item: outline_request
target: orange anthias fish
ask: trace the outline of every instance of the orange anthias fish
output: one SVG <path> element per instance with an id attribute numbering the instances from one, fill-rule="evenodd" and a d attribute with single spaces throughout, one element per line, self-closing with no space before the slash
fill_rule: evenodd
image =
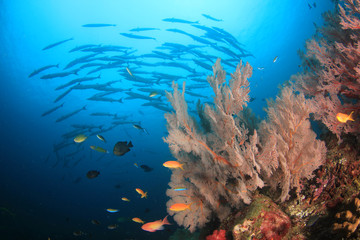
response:
<path id="1" fill-rule="evenodd" d="M 139 223 L 144 224 L 145 222 L 139 218 L 135 217 L 136 218 L 132 218 L 132 221 Z"/>
<path id="2" fill-rule="evenodd" d="M 342 123 L 345 123 L 350 120 L 351 121 L 355 121 L 352 117 L 352 115 L 354 111 L 352 111 L 349 115 L 342 113 L 338 113 L 336 116 L 337 120 Z"/>
<path id="3" fill-rule="evenodd" d="M 141 198 L 147 198 L 147 192 L 145 192 L 139 188 L 134 189 L 137 191 L 135 192 L 138 192 L 141 196 Z"/>
<path id="4" fill-rule="evenodd" d="M 167 219 L 167 215 L 162 221 L 161 219 L 156 221 L 147 223 L 143 225 L 142 226 L 141 228 L 146 231 L 150 232 L 154 232 L 159 230 L 163 230 L 164 229 L 163 225 L 170 225 L 170 224 Z"/>
<path id="5" fill-rule="evenodd" d="M 130 202 L 130 200 L 128 198 L 124 197 L 120 198 L 124 201 L 126 201 Z"/>
<path id="6" fill-rule="evenodd" d="M 189 204 L 179 203 L 175 203 L 177 204 L 172 204 L 174 205 L 170 206 L 169 210 L 177 212 L 186 210 L 187 209 L 192 210 L 190 209 L 191 203 Z"/>
<path id="7" fill-rule="evenodd" d="M 179 163 L 180 162 L 174 161 L 168 161 L 164 163 L 163 162 L 163 166 L 169 168 L 175 168 L 173 169 L 179 168 L 183 170 L 184 170 L 182 166 L 184 165 Z"/>

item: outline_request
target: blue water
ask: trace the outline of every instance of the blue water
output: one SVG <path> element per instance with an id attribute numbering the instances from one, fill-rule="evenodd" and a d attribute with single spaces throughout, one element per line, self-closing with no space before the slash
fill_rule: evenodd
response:
<path id="1" fill-rule="evenodd" d="M 161 164 L 173 158 L 162 139 L 166 134 L 164 111 L 148 106 L 142 106 L 147 100 L 127 98 L 126 92 L 119 92 L 106 96 L 116 99 L 123 98 L 123 103 L 86 100 L 100 91 L 96 90 L 73 90 L 56 104 L 54 100 L 68 88 L 56 92 L 55 88 L 76 78 L 85 76 L 92 68 L 79 71 L 78 75 L 49 79 L 40 79 L 43 75 L 59 72 L 71 61 L 91 53 L 80 51 L 69 53 L 74 47 L 89 44 L 115 45 L 129 47 L 135 60 L 149 63 L 166 62 L 182 62 L 195 69 L 204 81 L 211 72 L 195 64 L 191 58 L 213 65 L 208 61 L 188 54 L 179 59 L 168 60 L 140 58 L 140 56 L 156 50 L 165 53 L 171 53 L 166 49 L 157 49 L 165 42 L 186 45 L 197 44 L 201 53 L 227 59 L 233 58 L 185 35 L 165 30 L 175 28 L 200 37 L 206 32 L 188 24 L 166 22 L 161 20 L 172 17 L 197 22 L 202 26 L 224 29 L 237 39 L 245 50 L 254 55 L 242 58 L 254 67 L 253 75 L 250 81 L 252 102 L 248 104 L 259 117 L 264 118 L 265 99 L 275 97 L 279 86 L 299 70 L 300 60 L 296 52 L 304 47 L 305 41 L 315 33 L 314 23 L 322 25 L 321 13 L 334 7 L 330 1 L 283 1 L 258 0 L 250 1 L 228 0 L 221 1 L 207 0 L 153 0 L 120 1 L 116 0 L 65 0 L 57 1 L 39 0 L 35 1 L 3 0 L 0 4 L 1 33 L 0 38 L 0 74 L 1 78 L 0 101 L 0 127 L 1 133 L 0 156 L 0 208 L 7 209 L 0 212 L 0 239 L 114 239 L 167 239 L 178 227 L 170 217 L 171 226 L 166 226 L 166 230 L 150 233 L 143 231 L 140 224 L 130 221 L 135 216 L 148 222 L 164 218 L 167 214 L 165 192 L 172 172 Z M 152 79 L 151 71 L 183 76 L 177 83 L 200 84 L 185 77 L 191 73 L 181 68 L 159 66 L 149 67 L 136 65 L 129 60 L 127 64 L 110 69 L 104 69 L 88 76 L 101 76 L 101 78 L 83 84 L 104 83 L 115 80 L 122 80 L 112 85 L 145 95 L 149 93 L 139 91 L 139 83 L 126 79 L 126 66 L 137 76 Z M 120 125 L 100 134 L 106 138 L 107 143 L 99 141 L 94 135 L 81 144 L 73 144 L 73 137 L 66 139 L 61 136 L 74 130 L 73 124 L 102 125 L 102 130 L 111 127 L 114 120 L 108 116 L 91 116 L 96 112 L 115 113 L 119 116 L 127 116 L 126 121 L 138 122 L 149 134 L 134 128 L 132 124 Z M 113 156 L 112 150 L 117 141 L 132 141 L 134 147 L 122 157 Z M 152 27 L 160 30 L 133 33 L 157 39 L 134 39 L 123 36 L 118 33 L 130 33 L 130 29 L 138 27 Z M 34 70 L 50 64 L 59 64 L 59 68 L 49 69 L 31 78 L 27 78 Z M 211 88 L 190 90 L 209 98 L 200 98 L 202 102 L 211 101 Z M 160 84 L 147 84 L 147 88 L 171 90 L 170 83 L 160 80 Z M 55 122 L 58 118 L 84 106 L 88 108 L 61 122 Z M 90 23 L 117 24 L 109 27 L 89 28 L 81 26 Z M 101 175 L 94 179 L 88 179 L 85 174 L 90 170 L 99 170 Z M 90 145 L 102 146 L 111 153 L 105 154 L 90 149 Z M 41 50 L 46 46 L 70 38 L 74 39 L 47 50 Z M 148 199 L 141 199 L 135 188 L 140 188 L 148 192 Z M 40 116 L 46 111 L 62 103 L 63 107 L 46 116 Z M 145 172 L 133 163 L 149 165 L 154 171 Z M 68 146 L 54 153 L 54 144 L 72 143 Z M 120 53 L 106 52 L 95 57 L 113 56 Z M 84 236 L 73 237 L 73 231 L 83 230 Z M 225 43 L 207 39 L 214 43 L 235 50 Z M 207 14 L 222 21 L 218 22 L 206 18 L 201 14 Z M 107 213 L 106 208 L 118 208 L 118 213 Z M 108 224 L 118 224 L 118 229 L 107 230 Z M 199 98 L 186 95 L 187 101 L 195 101 Z M 91 219 L 99 220 L 101 225 L 92 225 Z M 234 69 L 224 64 L 225 69 L 231 73 Z M 166 97 L 162 96 L 161 101 L 169 106 Z M 196 109 L 194 103 L 189 103 L 190 110 Z M 121 197 L 130 198 L 130 202 L 121 201 Z M 97 130 L 92 129 L 84 134 L 90 135 Z M 147 72 L 136 75 L 137 70 Z M 76 69 L 80 64 L 70 69 Z"/>

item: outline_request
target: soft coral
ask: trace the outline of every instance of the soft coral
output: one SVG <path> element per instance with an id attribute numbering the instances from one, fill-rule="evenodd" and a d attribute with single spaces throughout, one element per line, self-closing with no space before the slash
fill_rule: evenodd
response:
<path id="1" fill-rule="evenodd" d="M 206 240 L 226 240 L 226 231 L 224 230 L 214 230 L 213 234 L 206 237 Z"/>

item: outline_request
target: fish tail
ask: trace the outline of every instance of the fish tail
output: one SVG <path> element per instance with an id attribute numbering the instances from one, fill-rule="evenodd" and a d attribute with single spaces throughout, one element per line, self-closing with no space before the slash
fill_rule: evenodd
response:
<path id="1" fill-rule="evenodd" d="M 54 66 L 58 68 L 59 68 L 59 63 Z"/>
<path id="2" fill-rule="evenodd" d="M 180 169 L 184 170 L 183 165 L 185 164 L 180 164 Z"/>
<path id="3" fill-rule="evenodd" d="M 356 121 L 354 120 L 352 114 L 353 116 L 354 111 L 352 111 L 349 116 L 349 120 L 352 121 Z"/>
<path id="4" fill-rule="evenodd" d="M 168 215 L 162 220 L 162 224 L 165 225 L 171 225 L 167 219 Z"/>
<path id="5" fill-rule="evenodd" d="M 191 205 L 194 203 L 190 203 L 188 209 L 191 210 Z"/>
<path id="6" fill-rule="evenodd" d="M 85 107 L 84 105 L 82 109 L 84 110 L 88 109 L 86 107 L 86 104 Z"/>

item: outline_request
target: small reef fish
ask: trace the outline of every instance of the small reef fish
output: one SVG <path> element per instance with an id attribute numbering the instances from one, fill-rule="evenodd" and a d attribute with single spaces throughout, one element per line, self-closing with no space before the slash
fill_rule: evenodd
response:
<path id="1" fill-rule="evenodd" d="M 116 26 L 116 24 L 107 24 L 98 23 L 94 24 L 85 24 L 81 26 L 83 27 L 105 27 Z"/>
<path id="2" fill-rule="evenodd" d="M 342 123 L 346 123 L 348 121 L 356 121 L 352 118 L 352 114 L 355 112 L 353 110 L 349 115 L 342 113 L 338 113 L 336 116 L 337 120 Z"/>
<path id="3" fill-rule="evenodd" d="M 107 228 L 110 230 L 113 230 L 117 228 L 119 226 L 116 224 L 111 224 L 110 226 L 109 224 Z"/>
<path id="4" fill-rule="evenodd" d="M 274 63 L 278 60 L 278 56 L 277 56 L 273 59 L 273 63 Z"/>
<path id="5" fill-rule="evenodd" d="M 135 191 L 141 195 L 141 198 L 147 198 L 147 192 L 145 192 L 139 188 L 134 189 L 137 190 Z"/>
<path id="6" fill-rule="evenodd" d="M 185 188 L 175 188 L 172 190 L 177 191 L 185 191 L 189 189 Z"/>
<path id="7" fill-rule="evenodd" d="M 171 205 L 169 209 L 169 210 L 177 212 L 186 210 L 187 209 L 191 210 L 190 208 L 191 204 L 178 203 L 174 203 L 176 204 Z"/>
<path id="8" fill-rule="evenodd" d="M 70 38 L 68 39 L 54 43 L 47 46 L 42 49 L 42 50 L 46 50 L 54 47 L 64 43 L 68 41 L 73 40 L 73 38 Z"/>
<path id="9" fill-rule="evenodd" d="M 149 135 L 148 131 L 144 128 L 137 124 L 133 124 L 133 126 L 134 128 L 142 131 Z"/>
<path id="10" fill-rule="evenodd" d="M 154 97 L 158 95 L 159 93 L 155 91 L 151 92 L 150 91 L 149 97 Z"/>
<path id="11" fill-rule="evenodd" d="M 116 209 L 109 208 L 105 210 L 110 213 L 116 213 L 120 211 L 117 209 Z"/>
<path id="12" fill-rule="evenodd" d="M 116 143 L 113 150 L 114 155 L 118 156 L 122 156 L 126 153 L 129 152 L 131 147 L 133 147 L 132 143 L 131 142 L 130 140 L 128 144 L 126 141 L 122 142 L 121 143 L 120 141 Z"/>
<path id="13" fill-rule="evenodd" d="M 139 167 L 137 163 L 134 163 L 134 165 L 136 168 L 140 168 Z"/>
<path id="14" fill-rule="evenodd" d="M 107 153 L 109 152 L 105 149 L 101 147 L 97 146 L 95 146 L 91 145 L 90 148 L 96 151 L 103 153 Z"/>
<path id="15" fill-rule="evenodd" d="M 77 135 L 74 139 L 74 142 L 79 143 L 80 143 L 84 142 L 87 138 L 87 136 L 83 134 L 81 134 Z"/>
<path id="16" fill-rule="evenodd" d="M 162 164 L 164 165 L 162 166 L 173 169 L 179 168 L 183 170 L 184 170 L 183 168 L 183 164 L 178 163 L 180 162 L 174 161 L 168 161 Z"/>
<path id="17" fill-rule="evenodd" d="M 89 171 L 88 171 L 86 176 L 88 177 L 86 178 L 92 179 L 98 177 L 98 174 L 99 176 L 100 172 L 96 170 L 91 170 Z"/>
<path id="18" fill-rule="evenodd" d="M 128 72 L 131 77 L 134 77 L 132 73 L 128 67 L 126 67 L 127 72 Z"/>
<path id="19" fill-rule="evenodd" d="M 120 198 L 124 201 L 130 202 L 130 200 L 128 198 L 124 197 Z"/>
<path id="20" fill-rule="evenodd" d="M 261 71 L 265 69 L 264 67 L 258 67 L 257 69 Z"/>
<path id="21" fill-rule="evenodd" d="M 139 223 L 144 224 L 145 222 L 139 218 L 135 217 L 136 218 L 132 218 L 132 221 Z"/>
<path id="22" fill-rule="evenodd" d="M 105 138 L 102 136 L 98 134 L 95 136 L 100 140 L 104 142 L 106 142 Z"/>
<path id="23" fill-rule="evenodd" d="M 93 219 L 92 221 L 91 219 L 91 223 L 95 225 L 100 225 L 101 223 L 97 220 Z"/>
<path id="24" fill-rule="evenodd" d="M 141 227 L 144 231 L 153 232 L 164 229 L 163 225 L 170 225 L 170 224 L 167 219 L 167 215 L 162 221 L 161 219 L 153 222 L 149 222 L 145 224 Z"/>

